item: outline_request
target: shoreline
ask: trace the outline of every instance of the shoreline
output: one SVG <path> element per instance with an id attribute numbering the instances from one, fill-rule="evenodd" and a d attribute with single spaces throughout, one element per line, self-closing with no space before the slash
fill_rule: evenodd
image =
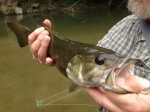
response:
<path id="1" fill-rule="evenodd" d="M 55 11 L 59 12 L 72 13 L 78 12 L 93 11 L 97 11 L 107 9 L 125 9 L 126 7 L 125 8 L 125 3 L 120 4 L 122 3 L 116 5 L 115 3 L 115 5 L 111 4 L 112 5 L 108 4 L 102 4 L 98 3 L 100 4 L 92 3 L 85 3 L 81 1 L 83 0 L 77 0 L 79 1 L 70 4 L 62 3 L 52 3 L 54 4 L 50 3 L 46 4 L 47 3 L 42 4 L 38 3 L 23 3 L 19 4 L 18 2 L 12 2 L 12 4 L 9 3 L 5 4 L 1 4 L 0 7 L 0 14 L 7 15 L 5 16 L 10 15 L 18 15 L 34 13 L 49 12 Z M 10 1 L 12 0 L 8 0 Z"/>

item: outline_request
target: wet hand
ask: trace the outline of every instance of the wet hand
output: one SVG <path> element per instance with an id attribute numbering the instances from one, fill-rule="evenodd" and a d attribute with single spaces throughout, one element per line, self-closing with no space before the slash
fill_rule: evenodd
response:
<path id="1" fill-rule="evenodd" d="M 49 47 L 50 41 L 49 32 L 44 29 L 44 27 L 39 27 L 41 28 L 38 28 L 34 31 L 28 36 L 28 39 L 30 50 L 33 56 L 33 59 L 38 61 L 43 64 L 49 65 L 53 65 L 54 64 L 53 59 L 52 59 L 49 57 L 47 55 L 48 45 Z M 46 19 L 43 23 L 49 27 L 50 29 L 51 27 L 51 23 L 50 21 Z"/>
<path id="2" fill-rule="evenodd" d="M 149 112 L 150 110 L 150 91 L 142 91 L 143 87 L 144 89 L 141 79 L 142 81 L 142 79 L 136 76 L 130 76 L 126 78 L 123 78 L 125 79 L 120 78 L 116 80 L 116 85 L 126 90 L 132 92 L 128 94 L 118 94 L 113 92 L 107 91 L 105 93 L 101 91 L 101 88 L 85 88 L 85 91 L 101 106 L 105 108 L 111 112 Z"/>

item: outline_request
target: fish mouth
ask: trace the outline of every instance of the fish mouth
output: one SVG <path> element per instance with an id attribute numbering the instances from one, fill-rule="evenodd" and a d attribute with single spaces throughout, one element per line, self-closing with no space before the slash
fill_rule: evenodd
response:
<path id="1" fill-rule="evenodd" d="M 134 65 L 135 61 L 133 60 L 131 61 L 124 61 L 126 62 L 122 61 L 117 62 L 117 63 L 112 69 L 110 74 L 112 77 L 113 82 L 115 85 L 115 81 L 116 77 L 119 77 L 124 78 L 131 75 L 134 75 Z"/>
<path id="2" fill-rule="evenodd" d="M 103 87 L 107 90 L 108 90 L 119 93 L 128 93 L 127 91 L 123 89 L 118 87 L 117 85 L 116 87 L 115 81 L 117 77 L 124 78 L 131 75 L 134 75 L 134 65 L 135 61 L 120 61 L 118 62 L 117 62 L 113 68 L 111 70 L 107 76 L 104 83 L 102 83 L 102 87 Z"/>
<path id="3" fill-rule="evenodd" d="M 108 69 L 101 73 L 100 71 L 98 74 L 100 76 L 101 76 L 100 79 L 100 83 L 102 84 L 106 83 L 104 84 L 112 82 L 110 83 L 114 85 L 115 85 L 115 81 L 116 77 L 120 77 L 124 78 L 130 75 L 134 75 L 134 63 L 136 63 L 132 60 L 133 61 L 119 61 L 114 65 L 116 66 L 111 67 L 113 68 Z M 100 74 L 104 74 L 102 75 Z"/>

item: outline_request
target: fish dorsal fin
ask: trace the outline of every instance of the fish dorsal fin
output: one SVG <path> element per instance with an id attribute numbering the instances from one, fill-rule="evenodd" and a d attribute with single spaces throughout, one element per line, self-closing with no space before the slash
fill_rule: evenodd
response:
<path id="1" fill-rule="evenodd" d="M 28 36 L 31 32 L 32 31 L 28 28 L 22 25 L 14 23 L 7 23 L 8 27 L 14 32 L 16 36 L 20 47 L 24 47 L 24 46 L 28 45 Z"/>
<path id="2" fill-rule="evenodd" d="M 62 40 L 68 40 L 66 39 L 58 33 L 56 31 L 52 30 L 46 25 L 43 23 L 42 22 L 40 26 L 44 27 L 46 31 L 47 30 L 50 34 L 48 35 L 51 37 L 51 41 L 55 40 L 54 39 L 54 38 L 58 38 Z"/>
<path id="3" fill-rule="evenodd" d="M 55 31 L 51 31 L 53 32 L 53 36 L 54 36 L 60 39 L 65 40 L 65 38 L 60 35 L 60 34 Z"/>
<path id="4" fill-rule="evenodd" d="M 69 81 L 69 93 L 75 92 L 79 87 L 78 85 L 74 83 L 70 80 Z"/>

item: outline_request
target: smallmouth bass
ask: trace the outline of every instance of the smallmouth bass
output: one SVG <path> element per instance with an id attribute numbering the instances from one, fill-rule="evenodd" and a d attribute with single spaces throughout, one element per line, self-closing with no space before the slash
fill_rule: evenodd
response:
<path id="1" fill-rule="evenodd" d="M 51 41 L 48 50 L 48 54 L 55 62 L 55 64 L 58 70 L 67 78 L 71 80 L 70 88 L 69 87 L 70 92 L 74 91 L 78 85 L 85 87 L 103 87 L 103 88 L 114 92 L 121 93 L 127 93 L 129 92 L 120 88 L 115 85 L 115 78 L 118 77 L 125 77 L 130 75 L 134 75 L 134 61 L 130 60 L 126 60 L 122 58 L 117 54 L 114 51 L 86 43 L 82 43 L 70 40 L 63 37 L 56 32 L 51 30 L 46 26 L 42 25 L 49 33 L 51 38 Z M 20 47 L 24 47 L 29 44 L 28 43 L 28 36 L 32 31 L 32 30 L 22 25 L 21 25 L 14 23 L 7 23 L 8 27 L 14 32 L 17 38 Z"/>

